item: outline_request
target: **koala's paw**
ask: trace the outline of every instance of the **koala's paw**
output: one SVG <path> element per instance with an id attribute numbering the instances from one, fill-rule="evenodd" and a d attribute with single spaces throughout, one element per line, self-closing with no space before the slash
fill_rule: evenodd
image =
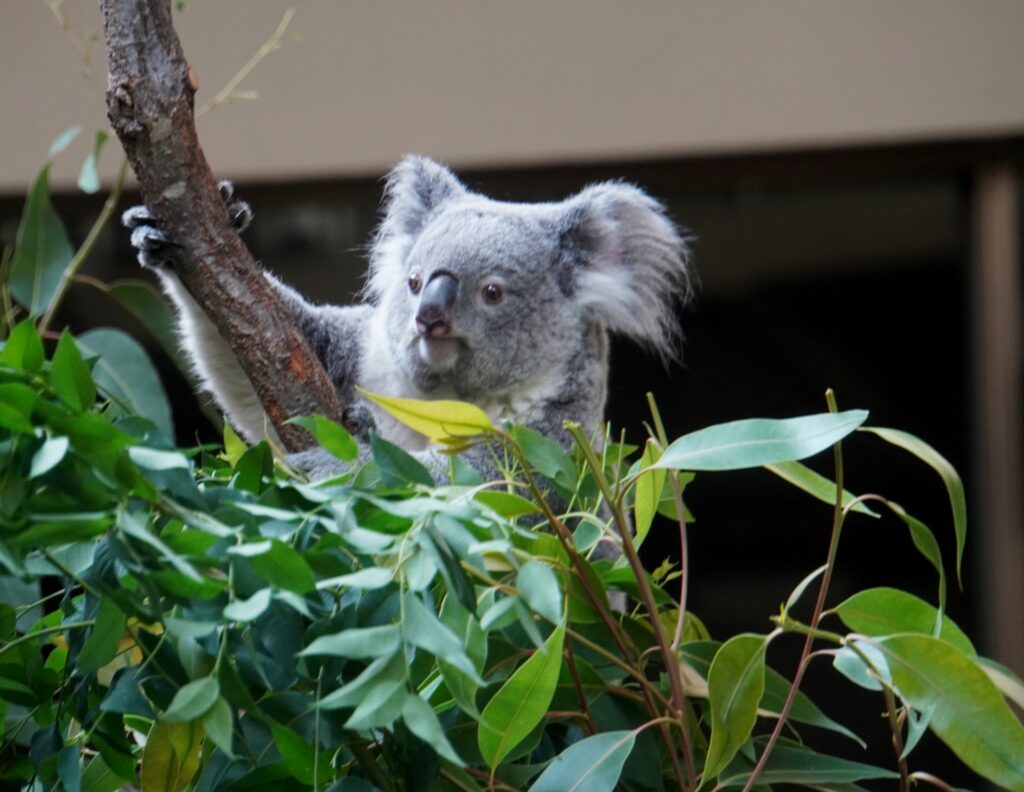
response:
<path id="1" fill-rule="evenodd" d="M 370 440 L 370 433 L 376 431 L 376 425 L 370 408 L 365 404 L 355 404 L 345 408 L 342 415 L 342 423 L 352 436 L 362 444 L 368 444 Z"/>
<path id="2" fill-rule="evenodd" d="M 170 240 L 159 227 L 157 219 L 151 214 L 145 205 L 130 207 L 122 215 L 122 224 L 131 230 L 131 244 L 136 249 L 138 262 L 145 268 L 160 268 L 168 266 L 172 262 L 174 250 L 180 246 Z"/>
<path id="3" fill-rule="evenodd" d="M 240 200 L 234 200 L 234 184 L 227 180 L 223 180 L 218 183 L 219 192 L 227 207 L 230 218 L 235 229 L 240 234 L 246 230 L 252 222 L 254 215 L 252 208 L 247 202 Z"/>

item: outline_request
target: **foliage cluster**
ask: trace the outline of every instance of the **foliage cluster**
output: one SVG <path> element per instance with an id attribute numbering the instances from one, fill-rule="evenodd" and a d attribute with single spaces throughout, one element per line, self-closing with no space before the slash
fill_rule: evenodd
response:
<path id="1" fill-rule="evenodd" d="M 1024 686 L 1011 672 L 984 658 L 945 613 L 946 566 L 933 532 L 891 500 L 844 491 L 841 443 L 858 429 L 913 453 L 940 473 L 950 496 L 958 569 L 967 531 L 963 491 L 956 473 L 929 445 L 901 431 L 864 427 L 864 411 L 831 412 L 789 420 L 747 420 L 711 427 L 669 442 L 653 409 L 651 435 L 641 448 L 606 442 L 601 452 L 573 426 L 578 445 L 572 454 L 526 428 L 495 427 L 471 405 L 381 400 L 382 406 L 453 452 L 468 443 L 489 441 L 507 461 L 505 481 L 485 483 L 453 455 L 450 484 L 438 487 L 422 465 L 394 445 L 374 438 L 372 461 L 332 480 L 309 482 L 281 462 L 266 442 L 247 449 L 228 429 L 224 448 L 175 448 L 167 400 L 143 348 L 119 330 L 51 333 L 54 311 L 90 249 L 74 251 L 48 197 L 47 164 L 29 193 L 15 253 L 5 256 L 0 291 L 0 586 L 0 771 L 4 782 L 33 789 L 166 791 L 228 789 L 426 790 L 719 789 L 787 784 L 855 790 L 862 781 L 946 784 L 914 766 L 917 741 L 930 728 L 977 774 L 1009 789 L 1024 789 L 1024 729 L 1006 701 L 1024 705 Z M 689 578 L 683 493 L 700 471 L 701 486 L 717 486 L 713 472 L 760 466 L 835 507 L 828 558 L 796 587 L 767 632 L 713 639 L 686 606 Z M 825 608 L 844 520 L 888 508 L 900 518 L 939 580 L 934 604 L 894 588 L 872 588 Z M 888 716 L 896 751 L 890 767 L 877 767 L 812 749 L 816 729 L 860 739 L 798 690 L 806 666 L 830 661 L 852 695 L 871 690 Z M 166 310 L 144 284 L 95 284 L 141 316 L 168 345 Z M 653 526 L 677 525 L 681 563 L 644 571 L 637 552 Z M 790 632 L 807 641 L 793 681 L 765 664 L 769 644 Z M 342 461 L 356 458 L 356 446 L 340 426 L 313 416 L 300 423 Z M 833 448 L 835 482 L 796 461 Z M 806 622 L 793 615 L 806 591 L 818 591 Z M 609 542 L 619 550 L 615 561 L 593 554 Z M 115 193 L 96 225 L 101 229 L 118 200 Z"/>

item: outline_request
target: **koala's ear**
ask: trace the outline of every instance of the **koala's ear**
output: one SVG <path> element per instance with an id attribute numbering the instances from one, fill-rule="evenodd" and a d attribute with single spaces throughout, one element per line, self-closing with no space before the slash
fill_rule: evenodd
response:
<path id="1" fill-rule="evenodd" d="M 369 299 L 376 301 L 396 283 L 404 283 L 405 275 L 404 261 L 416 238 L 425 226 L 431 214 L 446 202 L 467 193 L 466 189 L 448 168 L 426 157 L 409 154 L 388 175 L 385 187 L 382 218 L 371 247 L 370 264 L 366 289 Z"/>
<path id="2" fill-rule="evenodd" d="M 678 358 L 681 338 L 676 308 L 689 298 L 692 285 L 685 237 L 668 217 L 663 206 L 639 188 L 625 183 L 609 182 L 589 187 L 568 201 L 563 236 L 563 247 L 570 256 L 570 266 L 575 268 L 576 299 L 588 314 L 614 332 L 623 334 L 657 352 L 666 362 Z"/>
<path id="3" fill-rule="evenodd" d="M 448 168 L 426 157 L 415 155 L 408 155 L 388 175 L 385 191 L 384 210 L 384 222 L 392 226 L 397 233 L 416 234 L 421 230 L 430 214 L 448 200 L 466 194 L 466 189 Z"/>

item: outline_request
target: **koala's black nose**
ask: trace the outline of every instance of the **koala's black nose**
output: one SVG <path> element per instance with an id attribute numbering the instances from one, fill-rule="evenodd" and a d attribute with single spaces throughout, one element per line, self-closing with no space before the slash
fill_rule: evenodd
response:
<path id="1" fill-rule="evenodd" d="M 458 281 L 454 276 L 444 272 L 434 273 L 423 289 L 415 319 L 418 332 L 425 337 L 440 337 L 448 334 L 452 327 L 452 318 L 451 311 L 457 295 Z"/>

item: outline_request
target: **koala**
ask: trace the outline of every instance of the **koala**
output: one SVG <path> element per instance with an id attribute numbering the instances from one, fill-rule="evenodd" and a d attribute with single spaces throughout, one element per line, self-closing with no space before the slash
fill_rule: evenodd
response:
<path id="1" fill-rule="evenodd" d="M 370 247 L 367 281 L 360 304 L 343 307 L 311 303 L 269 273 L 265 276 L 293 314 L 348 407 L 347 421 L 397 444 L 427 463 L 440 479 L 447 466 L 423 438 L 358 394 L 355 385 L 376 394 L 419 399 L 459 399 L 480 406 L 498 426 L 507 421 L 530 426 L 568 448 L 572 441 L 562 422 L 570 419 L 594 436 L 603 422 L 609 371 L 609 333 L 619 333 L 645 346 L 667 362 L 679 356 L 680 332 L 675 309 L 690 296 L 691 280 L 685 237 L 667 216 L 663 206 L 640 189 L 624 182 L 597 183 L 560 202 L 519 204 L 495 200 L 468 189 L 444 166 L 422 156 L 407 156 L 387 176 L 381 219 Z M 134 207 L 123 215 L 142 266 L 155 269 L 177 309 L 180 335 L 201 382 L 237 430 L 251 443 L 262 439 L 269 425 L 254 391 L 225 341 L 173 272 L 174 246 L 145 207 Z M 339 463 L 317 449 L 292 456 L 293 460 L 315 477 L 337 471 Z M 229 183 L 222 183 L 222 193 L 236 227 L 243 231 L 253 217 L 248 205 L 234 200 Z M 487 479 L 496 473 L 485 446 L 468 450 L 466 460 Z"/>

